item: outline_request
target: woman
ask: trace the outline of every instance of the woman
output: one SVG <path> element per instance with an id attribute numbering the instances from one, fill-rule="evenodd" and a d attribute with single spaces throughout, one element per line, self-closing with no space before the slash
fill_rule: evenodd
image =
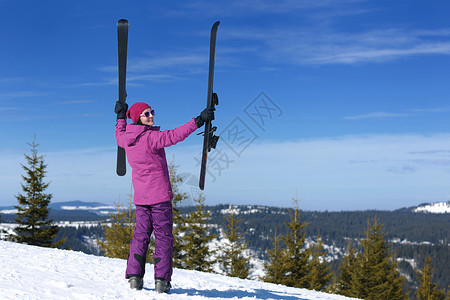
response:
<path id="1" fill-rule="evenodd" d="M 155 290 L 160 293 L 164 292 L 168 293 L 171 286 L 173 241 L 172 228 L 173 223 L 172 204 L 173 195 L 169 177 L 169 173 L 164 148 L 182 141 L 206 122 L 214 119 L 214 108 L 205 109 L 198 117 L 192 119 L 187 123 L 172 130 L 160 131 L 159 127 L 153 126 L 155 113 L 148 104 L 141 102 L 134 103 L 128 110 L 128 104 L 117 101 L 115 109 L 117 116 L 117 122 L 115 134 L 118 146 L 125 149 L 128 161 L 132 169 L 132 180 L 134 191 L 133 201 L 136 207 L 136 225 L 127 262 L 126 277 L 129 281 L 131 289 L 142 289 L 145 270 L 146 255 L 152 232 L 155 238 L 154 264 L 155 280 Z M 126 117 L 131 119 L 134 124 L 127 124 Z"/>

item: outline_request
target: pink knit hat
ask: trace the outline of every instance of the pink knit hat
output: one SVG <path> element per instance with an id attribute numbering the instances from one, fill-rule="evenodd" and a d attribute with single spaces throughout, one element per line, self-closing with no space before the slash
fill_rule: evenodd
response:
<path id="1" fill-rule="evenodd" d="M 148 108 L 152 108 L 147 104 L 142 102 L 136 102 L 129 108 L 126 114 L 127 117 L 131 119 L 134 124 L 137 124 L 140 118 L 141 113 L 146 109 Z"/>

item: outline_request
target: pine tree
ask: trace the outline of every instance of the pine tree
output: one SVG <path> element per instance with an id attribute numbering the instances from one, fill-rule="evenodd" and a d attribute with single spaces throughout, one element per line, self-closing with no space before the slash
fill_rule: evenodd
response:
<path id="1" fill-rule="evenodd" d="M 334 277 L 334 281 L 332 285 L 328 291 L 332 293 L 347 296 L 351 296 L 352 280 L 354 271 L 357 268 L 356 263 L 356 258 L 357 254 L 356 250 L 352 246 L 350 240 L 348 243 L 346 255 L 343 257 L 339 266 L 339 275 Z"/>
<path id="2" fill-rule="evenodd" d="M 238 232 L 238 225 L 240 221 L 236 216 L 233 206 L 231 209 L 231 213 L 225 217 L 227 222 L 225 226 L 225 238 L 229 241 L 221 246 L 223 253 L 219 259 L 222 268 L 225 272 L 226 275 L 233 277 L 238 277 L 244 279 L 249 276 L 250 268 L 250 256 L 244 256 L 244 252 L 248 246 L 248 242 L 244 242 L 243 236 L 244 235 Z"/>
<path id="3" fill-rule="evenodd" d="M 425 262 L 424 268 L 420 270 L 416 271 L 419 279 L 420 285 L 415 294 L 419 300 L 445 300 L 445 294 L 443 290 L 438 289 L 437 284 L 432 283 L 432 278 L 434 269 L 431 266 L 432 260 L 430 256 L 427 256 Z"/>
<path id="4" fill-rule="evenodd" d="M 309 268 L 310 270 L 307 276 L 308 289 L 313 290 L 320 291 L 324 291 L 328 284 L 333 274 L 329 272 L 330 267 L 325 259 L 326 252 L 323 248 L 323 243 L 319 236 L 317 236 L 317 243 L 312 246 L 311 253 L 311 258 L 309 262 Z"/>
<path id="5" fill-rule="evenodd" d="M 363 253 L 358 253 L 355 266 L 356 268 L 352 270 L 352 279 L 351 296 L 364 299 L 374 300 L 391 299 L 389 300 L 408 299 L 402 288 L 405 278 L 401 276 L 398 270 L 397 264 L 390 250 L 391 244 L 387 244 L 384 239 L 386 235 L 381 231 L 383 226 L 379 223 L 376 217 L 372 225 L 370 221 L 366 230 L 366 238 L 361 241 L 363 249 Z"/>
<path id="6" fill-rule="evenodd" d="M 300 215 L 300 211 L 298 208 L 298 199 L 295 197 L 296 204 L 294 210 L 291 210 L 291 221 L 286 224 L 289 230 L 288 234 L 287 234 L 281 238 L 286 246 L 283 256 L 285 263 L 282 284 L 293 287 L 302 288 L 308 288 L 308 283 L 307 281 L 309 272 L 309 263 L 308 263 L 311 251 L 310 249 L 304 249 L 306 234 L 303 229 L 308 224 L 305 222 L 301 222 Z"/>
<path id="7" fill-rule="evenodd" d="M 27 174 L 22 176 L 23 182 L 21 185 L 24 194 L 19 193 L 16 197 L 18 205 L 14 207 L 18 210 L 15 220 L 18 225 L 15 229 L 15 233 L 12 237 L 16 242 L 32 245 L 47 247 L 58 247 L 64 243 L 66 239 L 53 243 L 53 240 L 56 236 L 59 229 L 57 225 L 52 225 L 53 220 L 48 219 L 49 213 L 48 206 L 51 201 L 52 195 L 44 192 L 49 187 L 49 183 L 44 183 L 47 165 L 44 162 L 44 155 L 38 155 L 36 136 L 31 144 L 27 144 L 31 146 L 31 154 L 25 156 L 28 166 L 21 165 Z"/>
<path id="8" fill-rule="evenodd" d="M 183 182 L 183 178 L 177 174 L 177 170 L 178 166 L 173 161 L 168 165 L 169 171 L 169 175 L 174 197 L 172 201 L 173 211 L 173 234 L 174 238 L 173 253 L 173 266 L 176 268 L 182 268 L 183 252 L 184 254 L 182 241 L 183 229 L 183 219 L 178 208 L 179 204 L 185 199 L 187 198 L 187 194 L 180 191 L 180 186 Z"/>
<path id="9" fill-rule="evenodd" d="M 296 195 L 294 199 L 295 209 L 290 211 L 290 215 L 291 221 L 286 223 L 288 230 L 288 234 L 280 236 L 285 246 L 280 251 L 272 252 L 276 256 L 270 255 L 270 259 L 271 259 L 267 265 L 267 274 L 264 280 L 268 281 L 275 278 L 281 278 L 271 282 L 293 287 L 304 288 L 308 288 L 308 275 L 310 270 L 309 259 L 311 251 L 310 249 L 304 249 L 306 234 L 303 229 L 308 224 L 305 222 L 301 222 L 300 215 L 300 211 L 298 207 L 298 199 Z M 280 268 L 280 271 L 275 270 L 275 268 Z M 277 272 L 281 272 L 280 276 Z"/>
<path id="10" fill-rule="evenodd" d="M 128 209 L 124 210 L 121 210 L 120 199 L 116 205 L 117 211 L 110 214 L 111 220 L 111 226 L 107 225 L 103 226 L 105 234 L 105 241 L 96 240 L 101 247 L 101 251 L 106 257 L 127 259 L 129 254 L 130 244 L 133 236 L 135 224 L 135 215 L 132 204 L 132 196 L 130 193 L 130 200 Z"/>
<path id="11" fill-rule="evenodd" d="M 266 282 L 275 283 L 279 284 L 283 281 L 284 267 L 284 260 L 282 256 L 283 254 L 282 248 L 280 248 L 280 240 L 275 227 L 275 232 L 274 237 L 272 240 L 273 249 L 269 250 L 268 249 L 269 261 L 264 263 L 265 272 L 266 274 L 261 279 Z"/>
<path id="12" fill-rule="evenodd" d="M 204 202 L 204 198 L 202 194 L 200 194 L 198 199 L 193 200 L 197 203 L 195 211 L 191 212 L 184 222 L 182 229 L 185 233 L 182 242 L 184 252 L 181 264 L 183 268 L 193 270 L 208 272 L 212 272 L 212 266 L 216 263 L 216 259 L 211 258 L 216 251 L 209 248 L 209 243 L 218 236 L 209 233 L 210 227 L 207 223 L 208 218 L 212 215 L 209 213 L 205 212 Z"/>

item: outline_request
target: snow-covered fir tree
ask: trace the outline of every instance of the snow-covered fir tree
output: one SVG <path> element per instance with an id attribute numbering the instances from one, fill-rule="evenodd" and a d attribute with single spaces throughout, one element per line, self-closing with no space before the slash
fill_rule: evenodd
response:
<path id="1" fill-rule="evenodd" d="M 319 291 L 324 291 L 328 285 L 332 276 L 332 273 L 330 273 L 330 267 L 325 259 L 326 253 L 323 248 L 323 243 L 320 237 L 317 235 L 317 243 L 311 247 L 311 257 L 309 263 L 309 272 L 307 276 L 308 289 Z"/>
<path id="2" fill-rule="evenodd" d="M 382 226 L 376 217 L 372 223 L 368 222 L 365 239 L 360 240 L 363 248 L 363 252 L 358 253 L 352 272 L 351 291 L 351 296 L 363 299 L 383 300 L 381 299 L 399 300 L 408 299 L 402 288 L 405 278 L 399 272 L 395 258 L 391 251 L 391 245 L 385 241 L 385 235 L 382 231 Z"/>
<path id="3" fill-rule="evenodd" d="M 245 280 L 249 275 L 251 266 L 250 261 L 251 256 L 245 256 L 244 252 L 248 247 L 248 242 L 245 242 L 243 238 L 243 234 L 238 232 L 238 225 L 240 222 L 232 206 L 231 213 L 225 217 L 226 221 L 224 232 L 225 238 L 228 240 L 221 247 L 223 254 L 219 257 L 219 261 L 222 268 L 226 275 L 233 277 L 238 277 Z"/>
<path id="4" fill-rule="evenodd" d="M 305 245 L 306 234 L 303 229 L 308 223 L 301 222 L 300 213 L 298 206 L 298 198 L 294 197 L 295 209 L 290 211 L 290 221 L 286 223 L 288 230 L 287 234 L 280 237 L 283 243 L 284 247 L 278 250 L 278 245 L 274 243 L 274 250 L 269 253 L 269 263 L 266 264 L 267 274 L 264 278 L 265 281 L 293 287 L 304 288 L 308 288 L 308 280 L 307 276 L 310 270 L 309 261 L 311 250 L 304 247 Z"/>
<path id="5" fill-rule="evenodd" d="M 278 234 L 276 228 L 273 239 L 272 237 L 272 242 L 273 248 L 268 251 L 269 261 L 264 263 L 265 275 L 261 279 L 266 282 L 273 283 L 281 283 L 283 276 L 283 259 L 281 255 L 282 249 L 280 246 L 280 238 Z"/>
<path id="6" fill-rule="evenodd" d="M 205 199 L 201 193 L 197 199 L 193 199 L 196 203 L 196 210 L 190 213 L 189 216 L 184 219 L 184 223 L 181 229 L 184 233 L 182 241 L 183 253 L 181 261 L 182 268 L 206 272 L 212 272 L 213 266 L 217 260 L 213 257 L 217 250 L 211 250 L 209 246 L 211 241 L 218 237 L 214 234 L 210 234 L 210 225 L 208 225 L 208 220 L 211 214 L 205 211 L 204 203 Z"/>
<path id="7" fill-rule="evenodd" d="M 116 205 L 116 212 L 110 214 L 111 220 L 111 227 L 107 224 L 103 225 L 105 241 L 97 240 L 97 243 L 100 247 L 101 253 L 107 257 L 116 258 L 127 259 L 130 247 L 130 244 L 133 236 L 135 224 L 135 215 L 132 202 L 132 194 L 129 194 L 130 199 L 128 209 L 124 210 L 119 201 Z"/>
<path id="8" fill-rule="evenodd" d="M 427 256 L 425 260 L 425 266 L 421 269 L 416 271 L 419 279 L 420 285 L 415 293 L 418 299 L 419 300 L 445 300 L 445 294 L 443 290 L 438 289 L 437 284 L 432 282 L 433 273 L 433 269 L 431 265 L 432 260 L 430 256 Z"/>
<path id="9" fill-rule="evenodd" d="M 179 206 L 183 200 L 188 197 L 186 193 L 181 192 L 180 186 L 183 182 L 183 178 L 177 174 L 177 166 L 174 161 L 171 161 L 168 166 L 169 172 L 169 176 L 172 188 L 173 194 L 172 206 L 173 208 L 173 234 L 174 238 L 173 253 L 173 266 L 177 268 L 182 268 L 182 262 L 184 253 L 182 239 L 183 241 L 183 226 L 184 222 L 179 210 Z"/>
<path id="10" fill-rule="evenodd" d="M 335 276 L 333 280 L 333 284 L 328 288 L 328 292 L 342 295 L 346 296 L 350 296 L 351 294 L 352 285 L 353 271 L 356 270 L 356 261 L 357 253 L 352 245 L 351 241 L 348 241 L 346 253 L 342 259 L 338 269 L 339 269 L 339 273 Z"/>

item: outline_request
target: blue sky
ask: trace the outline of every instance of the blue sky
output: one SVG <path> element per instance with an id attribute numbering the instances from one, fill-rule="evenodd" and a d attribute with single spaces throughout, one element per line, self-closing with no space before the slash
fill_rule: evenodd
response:
<path id="1" fill-rule="evenodd" d="M 0 102 L 2 130 L 0 134 L 0 162 L 3 167 L 0 177 L 0 205 L 16 204 L 15 195 L 20 191 L 23 157 L 35 135 L 48 165 L 47 181 L 55 202 L 77 200 L 113 203 L 120 196 L 123 202 L 131 187 L 130 168 L 126 177 L 115 176 L 114 102 L 117 98 L 117 41 L 116 22 L 123 17 L 130 21 L 127 83 L 128 103 L 147 101 L 157 112 L 156 123 L 164 129 L 171 129 L 188 121 L 205 107 L 206 97 L 210 27 L 217 20 L 221 21 L 217 40 L 215 89 L 219 97 L 215 123 L 221 136 L 217 149 L 211 155 L 205 193 L 208 203 L 257 204 L 290 207 L 297 191 L 302 210 L 321 210 L 394 209 L 429 202 L 450 201 L 450 87 L 450 20 L 447 15 L 450 5 L 447 1 L 374 1 L 180 1 L 176 2 L 144 1 L 22 1 L 0 0 L 0 9 L 4 26 L 0 59 Z M 193 134 L 185 141 L 166 150 L 168 158 L 179 165 L 178 172 L 186 178 L 182 189 L 193 197 L 198 191 L 195 186 L 199 171 L 198 162 L 202 138 Z"/>

